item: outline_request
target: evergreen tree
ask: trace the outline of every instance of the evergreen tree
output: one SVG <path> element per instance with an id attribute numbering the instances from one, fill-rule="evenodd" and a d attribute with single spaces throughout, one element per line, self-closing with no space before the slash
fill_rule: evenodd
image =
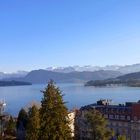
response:
<path id="1" fill-rule="evenodd" d="M 126 140 L 126 136 L 125 135 L 121 135 L 117 137 L 119 138 L 116 140 Z"/>
<path id="2" fill-rule="evenodd" d="M 28 116 L 28 121 L 26 129 L 26 140 L 38 140 L 39 125 L 39 110 L 38 109 L 35 105 L 33 106 L 29 109 Z"/>
<path id="3" fill-rule="evenodd" d="M 28 115 L 26 111 L 22 108 L 19 112 L 17 120 L 17 127 L 16 125 L 17 129 L 21 126 L 21 123 L 25 129 L 26 128 L 28 117 Z"/>
<path id="4" fill-rule="evenodd" d="M 20 140 L 25 140 L 25 132 L 27 124 L 28 116 L 27 112 L 22 108 L 19 113 L 17 120 L 17 126 L 16 124 L 17 132 L 17 138 Z"/>
<path id="5" fill-rule="evenodd" d="M 75 114 L 74 125 L 74 140 L 79 140 L 80 138 L 80 134 L 79 133 L 80 131 L 79 118 L 80 111 L 79 110 L 75 110 Z"/>
<path id="6" fill-rule="evenodd" d="M 6 126 L 6 127 L 5 130 L 6 128 L 5 133 L 7 135 L 16 136 L 16 123 L 12 117 L 11 115 L 10 118 L 7 123 Z"/>
<path id="7" fill-rule="evenodd" d="M 94 109 L 95 110 L 92 110 L 88 111 L 85 115 L 86 120 L 84 121 L 88 124 L 85 125 L 89 128 L 87 128 L 89 131 L 90 139 L 93 140 L 107 140 L 112 137 L 113 133 L 112 131 L 107 128 L 107 123 L 105 119 L 104 118 L 101 113 Z"/>
<path id="8" fill-rule="evenodd" d="M 63 97 L 60 90 L 56 87 L 52 81 L 48 83 L 48 85 L 43 92 L 44 96 L 41 102 L 40 117 L 40 133 L 39 138 L 42 140 L 71 140 L 71 131 L 69 125 L 68 111 L 66 107 L 62 97 Z"/>

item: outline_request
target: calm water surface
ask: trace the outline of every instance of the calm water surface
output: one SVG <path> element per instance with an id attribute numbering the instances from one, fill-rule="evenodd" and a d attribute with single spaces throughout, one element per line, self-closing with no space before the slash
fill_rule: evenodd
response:
<path id="1" fill-rule="evenodd" d="M 71 109 L 75 107 L 81 107 L 81 106 L 93 103 L 100 99 L 112 99 L 115 104 L 119 103 L 123 103 L 127 101 L 136 101 L 140 100 L 140 88 L 132 87 L 106 87 L 102 88 L 88 87 L 84 87 L 84 85 L 82 84 L 57 84 L 60 88 L 63 94 L 65 94 L 64 99 L 64 100 L 68 102 L 67 105 L 68 108 Z M 24 86 L 4 87 L 0 87 L 0 99 L 5 99 L 5 100 L 7 104 L 6 111 L 14 115 L 17 115 L 19 110 L 22 108 L 20 107 L 24 107 L 31 103 L 32 101 L 36 101 L 40 102 L 43 94 L 39 91 L 44 89 L 45 85 L 33 85 L 31 86 Z"/>

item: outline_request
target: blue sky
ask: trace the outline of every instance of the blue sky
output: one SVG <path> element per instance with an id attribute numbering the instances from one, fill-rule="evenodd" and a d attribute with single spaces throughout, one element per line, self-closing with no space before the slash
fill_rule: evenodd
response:
<path id="1" fill-rule="evenodd" d="M 0 3 L 0 71 L 12 72 L 19 70 L 30 70 L 44 68 L 51 66 L 88 65 L 98 65 L 100 66 L 117 64 L 121 65 L 139 63 L 140 61 L 140 0 L 1 0 Z"/>

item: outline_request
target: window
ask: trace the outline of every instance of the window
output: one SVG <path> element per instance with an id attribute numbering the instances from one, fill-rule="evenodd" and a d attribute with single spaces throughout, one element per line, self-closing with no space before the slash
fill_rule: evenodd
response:
<path id="1" fill-rule="evenodd" d="M 120 118 L 121 120 L 125 120 L 125 116 L 123 115 L 121 115 Z"/>
<path id="2" fill-rule="evenodd" d="M 134 117 L 134 121 L 137 121 L 137 117 L 135 115 Z"/>
<path id="3" fill-rule="evenodd" d="M 115 115 L 115 119 L 119 120 L 119 115 Z"/>
<path id="4" fill-rule="evenodd" d="M 108 116 L 106 113 L 104 116 L 107 120 Z"/>
<path id="5" fill-rule="evenodd" d="M 127 116 L 127 120 L 130 120 L 130 116 Z"/>
<path id="6" fill-rule="evenodd" d="M 115 117 L 113 115 L 109 115 L 109 119 L 113 119 Z"/>

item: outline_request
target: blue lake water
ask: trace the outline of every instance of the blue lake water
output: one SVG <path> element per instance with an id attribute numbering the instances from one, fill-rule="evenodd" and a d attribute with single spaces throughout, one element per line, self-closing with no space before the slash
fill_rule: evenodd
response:
<path id="1" fill-rule="evenodd" d="M 81 107 L 81 106 L 93 103 L 100 99 L 112 99 L 115 104 L 127 102 L 125 101 L 136 101 L 140 100 L 140 88 L 132 87 L 106 87 L 100 88 L 90 87 L 86 87 L 82 84 L 70 84 L 66 83 L 68 84 L 57 84 L 60 88 L 63 94 L 65 94 L 64 99 L 64 100 L 69 103 L 66 104 L 69 109 L 71 109 L 75 107 Z M 27 106 L 29 104 L 33 101 L 37 101 L 40 102 L 43 95 L 40 91 L 44 89 L 45 87 L 45 85 L 33 85 L 31 86 L 24 86 L 4 87 L 0 87 L 0 99 L 4 99 L 5 100 L 7 104 L 6 108 L 6 112 L 10 113 L 13 115 L 17 115 L 19 110 L 23 107 Z"/>

